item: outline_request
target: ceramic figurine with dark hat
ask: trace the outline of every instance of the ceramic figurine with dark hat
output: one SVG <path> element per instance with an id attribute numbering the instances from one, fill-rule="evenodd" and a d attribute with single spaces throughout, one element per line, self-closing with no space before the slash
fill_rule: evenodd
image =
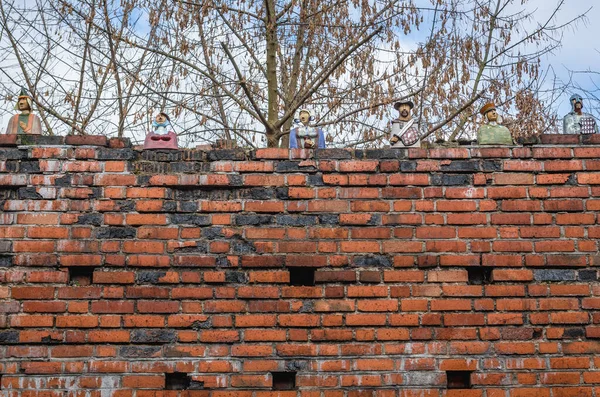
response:
<path id="1" fill-rule="evenodd" d="M 178 149 L 177 135 L 173 132 L 169 117 L 166 113 L 162 112 L 155 117 L 153 124 L 154 131 L 149 132 L 145 138 L 144 149 Z"/>
<path id="2" fill-rule="evenodd" d="M 41 135 L 41 122 L 38 116 L 32 113 L 33 107 L 33 102 L 31 97 L 25 88 L 22 88 L 15 107 L 20 113 L 12 116 L 7 127 L 6 134 L 22 134 Z"/>
<path id="3" fill-rule="evenodd" d="M 583 106 L 583 99 L 580 94 L 571 95 L 570 102 L 573 109 L 563 118 L 563 134 L 589 134 L 600 133 L 595 118 L 590 114 L 582 112 Z"/>
<path id="4" fill-rule="evenodd" d="M 312 149 L 317 148 L 321 149 L 325 148 L 325 139 L 323 129 L 310 125 L 310 122 L 314 120 L 310 113 L 306 108 L 299 111 L 299 119 L 294 120 L 299 125 L 290 131 L 289 148 L 297 148 Z"/>
<path id="5" fill-rule="evenodd" d="M 512 145 L 514 144 L 512 136 L 508 128 L 498 123 L 499 118 L 495 104 L 491 102 L 484 105 L 480 110 L 481 115 L 485 118 L 486 123 L 479 128 L 477 134 L 477 142 L 481 145 Z"/>
<path id="6" fill-rule="evenodd" d="M 394 107 L 399 113 L 399 117 L 392 121 L 392 126 L 390 142 L 393 148 L 414 147 L 421 147 L 420 138 L 419 126 L 412 117 L 412 110 L 414 107 L 414 103 L 409 100 L 407 101 L 400 101 L 395 103 Z"/>

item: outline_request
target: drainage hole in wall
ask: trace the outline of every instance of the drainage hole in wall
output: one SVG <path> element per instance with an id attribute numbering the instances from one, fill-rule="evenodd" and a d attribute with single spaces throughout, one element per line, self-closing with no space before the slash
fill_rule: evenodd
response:
<path id="1" fill-rule="evenodd" d="M 447 379 L 447 389 L 471 389 L 471 377 L 472 371 L 446 371 Z"/>
<path id="2" fill-rule="evenodd" d="M 273 390 L 294 390 L 296 387 L 296 372 L 291 371 L 289 372 L 271 372 L 272 378 Z"/>
<path id="3" fill-rule="evenodd" d="M 92 284 L 93 278 L 93 274 L 95 269 L 94 267 L 78 266 L 73 267 L 69 267 L 69 284 L 75 286 L 87 286 Z"/>
<path id="4" fill-rule="evenodd" d="M 315 286 L 315 273 L 316 269 L 309 267 L 289 267 L 290 281 L 290 285 L 295 286 Z"/>
<path id="5" fill-rule="evenodd" d="M 191 382 L 191 377 L 186 373 L 175 372 L 173 373 L 165 373 L 165 390 L 186 390 L 190 388 Z"/>
<path id="6" fill-rule="evenodd" d="M 491 283 L 491 278 L 492 268 L 485 267 L 476 267 L 467 267 L 468 277 L 468 285 L 482 285 Z"/>

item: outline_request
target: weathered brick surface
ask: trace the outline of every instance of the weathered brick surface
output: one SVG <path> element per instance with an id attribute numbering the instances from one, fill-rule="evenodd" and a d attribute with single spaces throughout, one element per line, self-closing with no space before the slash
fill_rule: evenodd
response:
<path id="1" fill-rule="evenodd" d="M 600 396 L 600 285 L 598 281 L 600 222 L 600 142 L 584 137 L 545 137 L 537 147 L 386 150 L 351 151 L 336 149 L 318 151 L 263 149 L 248 153 L 242 150 L 139 152 L 125 142 L 91 137 L 54 138 L 29 147 L 19 140 L 0 140 L 0 394 L 7 397 L 68 396 L 163 397 L 174 396 L 241 397 L 418 397 L 513 397 Z M 471 390 L 446 390 L 447 371 L 471 371 Z M 273 372 L 297 371 L 295 391 L 272 391 Z M 167 391 L 166 373 L 187 372 L 193 381 L 186 392 Z M 314 285 L 290 285 L 297 273 L 314 272 Z"/>

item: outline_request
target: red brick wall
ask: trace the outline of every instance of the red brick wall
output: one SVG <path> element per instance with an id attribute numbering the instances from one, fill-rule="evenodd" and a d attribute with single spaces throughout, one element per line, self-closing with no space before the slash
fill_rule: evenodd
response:
<path id="1" fill-rule="evenodd" d="M 316 152 L 316 158 L 301 159 L 304 152 L 281 150 L 143 153 L 99 137 L 65 139 L 49 137 L 30 147 L 5 138 L 0 149 L 0 395 L 4 397 L 107 396 L 128 397 L 208 396 L 215 397 L 366 397 L 563 397 L 600 396 L 600 285 L 598 281 L 600 222 L 600 147 L 589 140 L 576 145 L 573 137 L 562 137 L 571 145 L 543 145 L 536 147 L 348 151 L 335 149 Z M 296 391 L 273 391 L 272 372 L 296 371 Z M 447 390 L 447 371 L 470 371 L 471 390 Z M 193 391 L 163 391 L 172 372 L 188 373 Z M 315 269 L 315 286 L 290 286 L 290 270 L 300 267 L 304 275 Z M 74 268 L 93 271 L 90 285 L 87 281 Z"/>

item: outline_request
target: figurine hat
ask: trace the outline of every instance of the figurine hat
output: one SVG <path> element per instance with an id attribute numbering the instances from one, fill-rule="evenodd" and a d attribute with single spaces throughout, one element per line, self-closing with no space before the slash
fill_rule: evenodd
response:
<path id="1" fill-rule="evenodd" d="M 414 108 L 414 104 L 412 101 L 408 100 L 409 101 L 399 101 L 394 103 L 394 107 L 397 111 L 401 105 L 407 105 L 412 109 Z"/>
<path id="2" fill-rule="evenodd" d="M 30 96 L 26 89 L 23 87 L 21 87 L 21 90 L 19 95 L 19 99 L 22 98 L 30 98 Z"/>
<path id="3" fill-rule="evenodd" d="M 570 102 L 576 101 L 577 102 L 582 102 L 583 100 L 582 96 L 578 94 L 575 94 L 570 97 Z"/>
<path id="4" fill-rule="evenodd" d="M 496 110 L 496 107 L 494 103 L 490 102 L 486 104 L 480 109 L 480 113 L 483 115 L 486 115 L 489 111 L 494 110 Z"/>
<path id="5" fill-rule="evenodd" d="M 15 105 L 15 110 L 18 110 L 18 100 L 25 98 L 27 100 L 30 110 L 33 108 L 33 102 L 27 90 L 23 87 L 21 87 L 21 89 L 20 93 L 18 97 L 17 103 Z"/>
<path id="6" fill-rule="evenodd" d="M 157 116 L 159 115 L 163 115 L 166 119 L 169 123 L 170 122 L 170 118 L 167 113 L 163 112 L 159 112 L 157 115 Z"/>
<path id="7" fill-rule="evenodd" d="M 305 108 L 298 110 L 298 117 L 299 117 L 301 113 L 306 112 L 304 113 L 308 113 L 309 117 L 309 121 L 313 121 L 314 119 L 314 118 L 309 110 Z M 300 119 L 294 119 L 295 122 L 299 123 L 300 121 Z"/>

